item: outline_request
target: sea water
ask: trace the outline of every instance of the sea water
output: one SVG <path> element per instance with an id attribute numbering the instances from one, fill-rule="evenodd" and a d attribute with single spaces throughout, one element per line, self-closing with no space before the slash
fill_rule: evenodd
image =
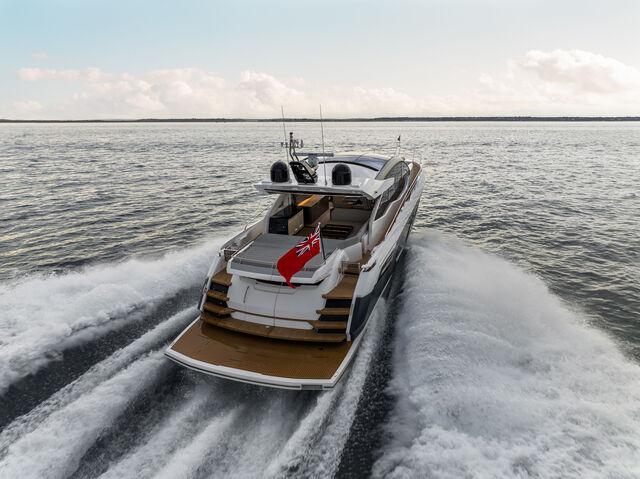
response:
<path id="1" fill-rule="evenodd" d="M 428 178 L 406 255 L 397 271 L 390 297 L 378 310 L 352 369 L 335 390 L 323 393 L 268 390 L 203 376 L 169 363 L 160 351 L 197 313 L 194 306 L 209 263 L 223 240 L 264 212 L 270 201 L 251 186 L 265 177 L 272 162 L 286 157 L 279 145 L 283 125 L 275 123 L 48 124 L 0 126 L 0 472 L 1 477 L 177 477 L 343 476 L 412 477 L 640 477 L 640 157 L 640 123 L 459 123 L 325 123 L 326 149 L 337 151 L 357 150 L 394 154 L 401 133 L 401 154 L 423 164 Z M 318 123 L 287 124 L 311 148 L 319 147 L 320 131 Z"/>

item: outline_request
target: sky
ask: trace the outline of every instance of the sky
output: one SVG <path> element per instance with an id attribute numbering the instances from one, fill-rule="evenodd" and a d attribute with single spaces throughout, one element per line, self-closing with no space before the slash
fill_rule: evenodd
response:
<path id="1" fill-rule="evenodd" d="M 208 117 L 278 118 L 282 105 L 287 116 L 317 117 L 320 103 L 326 117 L 420 116 L 567 115 L 607 116 L 640 115 L 640 1 L 634 0 L 429 0 L 363 1 L 347 0 L 183 1 L 145 0 L 0 0 L 0 119 L 86 119 Z"/>

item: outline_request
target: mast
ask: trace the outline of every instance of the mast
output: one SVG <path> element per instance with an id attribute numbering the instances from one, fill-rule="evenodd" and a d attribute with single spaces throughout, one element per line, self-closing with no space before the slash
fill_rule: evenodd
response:
<path id="1" fill-rule="evenodd" d="M 285 122 L 284 111 L 283 106 L 281 106 L 282 121 L 284 140 L 283 146 L 286 145 L 287 139 Z M 288 158 L 286 148 L 285 150 L 285 155 L 287 162 L 288 160 Z"/>
<path id="2" fill-rule="evenodd" d="M 322 142 L 322 151 L 323 157 L 325 153 L 324 138 L 323 119 L 322 112 L 322 108 L 321 104 L 319 105 L 320 115 L 321 136 Z M 327 186 L 327 176 L 326 165 L 326 161 L 327 160 L 323 161 L 324 176 L 325 186 Z"/>

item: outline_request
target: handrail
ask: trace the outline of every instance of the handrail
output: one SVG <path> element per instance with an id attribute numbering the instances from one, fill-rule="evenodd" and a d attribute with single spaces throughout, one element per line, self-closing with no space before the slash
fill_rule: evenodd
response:
<path id="1" fill-rule="evenodd" d="M 376 265 L 378 260 L 374 259 L 371 265 L 369 267 L 369 262 L 368 262 L 364 265 L 361 266 L 360 269 L 363 272 L 367 272 L 374 268 Z"/>
<path id="2" fill-rule="evenodd" d="M 411 193 L 412 193 L 418 178 L 423 168 L 421 165 L 414 161 L 411 162 L 419 168 L 419 169 L 414 178 L 411 184 L 405 193 L 402 198 L 401 206 L 397 210 L 392 220 L 384 234 L 385 239 L 392 227 L 393 227 L 398 216 L 403 207 L 407 197 Z"/>
<path id="3" fill-rule="evenodd" d="M 263 208 L 257 211 L 251 216 L 249 218 L 246 222 L 243 231 L 246 231 L 250 224 L 260 215 L 264 216 L 268 211 L 270 211 L 273 206 L 274 205 L 269 205 L 265 208 Z"/>
<path id="4" fill-rule="evenodd" d="M 223 248 L 219 251 L 221 252 L 224 259 L 224 261 L 228 263 L 239 251 L 239 249 L 235 248 Z"/>

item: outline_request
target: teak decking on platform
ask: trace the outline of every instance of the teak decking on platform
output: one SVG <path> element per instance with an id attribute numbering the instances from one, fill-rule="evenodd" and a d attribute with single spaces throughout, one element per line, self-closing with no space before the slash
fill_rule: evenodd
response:
<path id="1" fill-rule="evenodd" d="M 216 273 L 212 278 L 212 282 L 215 283 L 222 285 L 227 287 L 231 285 L 232 275 L 228 273 L 224 269 Z"/>
<path id="2" fill-rule="evenodd" d="M 247 334 L 239 333 L 209 325 L 199 319 L 178 339 L 171 349 L 192 359 L 218 366 L 222 366 L 272 376 L 296 379 L 330 379 L 335 373 L 346 356 L 353 343 L 349 342 L 331 343 L 318 343 L 283 341 Z"/>
<path id="3" fill-rule="evenodd" d="M 203 322 L 212 326 L 229 330 L 240 333 L 260 336 L 275 339 L 293 341 L 328 342 L 341 342 L 346 340 L 346 333 L 337 333 L 317 334 L 316 330 L 308 329 L 297 329 L 267 325 L 241 320 L 234 318 L 222 318 L 211 315 L 205 312 L 200 317 Z M 317 320 L 309 323 L 318 324 Z M 342 328 L 346 327 L 346 322 Z"/>
<path id="4" fill-rule="evenodd" d="M 351 300 L 353 296 L 358 279 L 356 275 L 345 274 L 338 285 L 331 290 L 327 293 L 322 295 L 325 299 Z"/>

